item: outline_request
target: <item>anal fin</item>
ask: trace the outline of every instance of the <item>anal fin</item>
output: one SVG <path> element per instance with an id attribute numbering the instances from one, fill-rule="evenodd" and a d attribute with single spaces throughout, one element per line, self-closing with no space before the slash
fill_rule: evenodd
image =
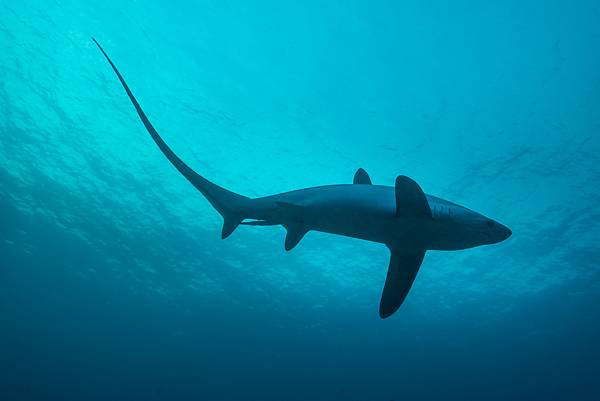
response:
<path id="1" fill-rule="evenodd" d="M 221 236 L 223 240 L 224 239 L 230 236 L 243 220 L 243 217 L 239 217 L 238 215 L 232 214 L 225 214 L 224 219 Z"/>

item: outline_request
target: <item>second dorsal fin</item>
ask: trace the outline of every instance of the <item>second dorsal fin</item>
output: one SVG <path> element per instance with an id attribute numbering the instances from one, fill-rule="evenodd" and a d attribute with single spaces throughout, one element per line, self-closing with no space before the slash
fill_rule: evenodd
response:
<path id="1" fill-rule="evenodd" d="M 362 184 L 371 185 L 372 183 L 370 178 L 368 174 L 363 168 L 359 168 L 354 175 L 353 184 Z"/>

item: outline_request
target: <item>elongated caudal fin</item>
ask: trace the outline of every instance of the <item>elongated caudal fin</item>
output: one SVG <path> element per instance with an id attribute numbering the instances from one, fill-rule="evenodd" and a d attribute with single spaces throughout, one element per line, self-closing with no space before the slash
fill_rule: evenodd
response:
<path id="1" fill-rule="evenodd" d="M 136 110 L 139 117 L 152 138 L 162 152 L 167 158 L 184 177 L 202 193 L 211 204 L 221 215 L 224 219 L 224 224 L 222 232 L 222 238 L 225 238 L 231 234 L 243 219 L 244 213 L 250 205 L 251 200 L 248 198 L 225 189 L 209 181 L 195 172 L 178 157 L 163 140 L 150 122 L 122 76 L 112 61 L 104 50 L 96 40 L 92 38 L 113 69 L 129 98 Z"/>

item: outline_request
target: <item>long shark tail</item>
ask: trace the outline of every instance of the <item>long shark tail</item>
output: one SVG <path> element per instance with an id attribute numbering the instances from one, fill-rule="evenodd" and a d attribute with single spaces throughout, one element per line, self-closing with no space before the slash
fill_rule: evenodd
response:
<path id="1" fill-rule="evenodd" d="M 243 220 L 245 212 L 249 209 L 251 200 L 250 198 L 240 195 L 214 184 L 197 173 L 181 160 L 170 148 L 164 141 L 149 120 L 115 65 L 96 39 L 92 38 L 113 69 L 136 110 L 139 117 L 152 138 L 162 152 L 178 171 L 195 187 L 199 190 L 216 210 L 220 213 L 224 220 L 221 238 L 227 238 Z"/>

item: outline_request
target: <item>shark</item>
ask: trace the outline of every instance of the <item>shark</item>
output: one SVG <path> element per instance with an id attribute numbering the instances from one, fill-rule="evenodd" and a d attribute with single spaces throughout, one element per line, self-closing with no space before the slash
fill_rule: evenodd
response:
<path id="1" fill-rule="evenodd" d="M 427 251 L 452 251 L 499 243 L 509 238 L 513 232 L 501 223 L 453 202 L 425 193 L 416 181 L 404 175 L 398 175 L 393 186 L 375 185 L 364 168 L 358 168 L 351 183 L 317 186 L 256 198 L 250 198 L 221 187 L 196 172 L 177 156 L 157 132 L 121 74 L 111 59 L 96 39 L 92 38 L 116 75 L 149 135 L 167 159 L 207 200 L 223 219 L 221 239 L 228 238 L 239 225 L 258 226 L 283 226 L 286 231 L 284 246 L 286 251 L 293 250 L 308 232 L 313 231 L 339 235 L 382 244 L 389 248 L 390 256 L 388 269 L 379 304 L 379 315 L 383 320 L 395 313 L 403 303 L 412 286 Z"/>

